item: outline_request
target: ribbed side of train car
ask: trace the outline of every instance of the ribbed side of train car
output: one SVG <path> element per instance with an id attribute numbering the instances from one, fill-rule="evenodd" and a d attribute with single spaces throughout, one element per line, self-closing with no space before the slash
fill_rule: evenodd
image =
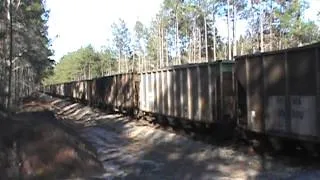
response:
<path id="1" fill-rule="evenodd" d="M 67 83 L 63 83 L 51 85 L 52 86 L 52 90 L 49 92 L 53 95 L 55 95 L 60 97 L 73 98 L 73 89 L 75 82 L 65 82 Z"/>
<path id="2" fill-rule="evenodd" d="M 88 99 L 87 93 L 88 89 L 88 81 L 91 81 L 89 80 L 81 80 L 79 81 L 75 81 L 70 84 L 71 92 L 71 97 L 76 100 L 83 101 L 81 102 L 86 102 Z"/>
<path id="3" fill-rule="evenodd" d="M 53 84 L 47 85 L 43 87 L 43 92 L 44 92 L 51 95 L 61 97 L 74 99 L 75 100 L 86 101 L 88 100 L 87 87 L 88 86 L 87 81 L 89 80 L 82 80 L 80 81 L 76 81 L 61 83 L 57 84 Z"/>
<path id="4" fill-rule="evenodd" d="M 119 74 L 108 76 L 92 79 L 89 85 L 90 92 L 89 98 L 90 104 L 94 105 L 111 107 L 123 111 L 129 111 L 134 110 L 137 106 L 137 100 L 135 99 L 136 95 L 135 88 L 135 77 L 138 76 L 136 73 L 125 73 L 123 74 Z"/>
<path id="5" fill-rule="evenodd" d="M 320 123 L 319 119 L 320 97 L 320 65 L 319 61 L 320 43 L 301 47 L 272 52 L 236 57 L 235 72 L 236 79 L 238 80 L 238 106 L 241 111 L 239 122 L 242 127 L 251 131 L 260 133 L 303 140 L 320 141 Z"/>
<path id="6" fill-rule="evenodd" d="M 205 63 L 186 65 L 182 65 L 160 70 L 140 73 L 139 102 L 139 109 L 144 112 L 163 115 L 165 116 L 207 123 L 227 123 L 234 122 L 236 118 L 235 103 L 236 97 L 233 74 L 234 61 L 217 61 L 213 63 Z"/>

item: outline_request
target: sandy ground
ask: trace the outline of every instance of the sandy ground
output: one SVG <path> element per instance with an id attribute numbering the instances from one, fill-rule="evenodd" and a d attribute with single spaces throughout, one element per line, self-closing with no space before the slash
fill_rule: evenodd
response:
<path id="1" fill-rule="evenodd" d="M 42 104 L 46 104 L 44 108 L 54 112 L 58 120 L 66 126 L 72 128 L 83 138 L 92 145 L 96 152 L 98 160 L 103 164 L 105 172 L 94 175 L 89 179 L 159 179 L 199 179 L 203 180 L 210 179 L 320 179 L 320 171 L 313 165 L 292 164 L 294 163 L 275 159 L 271 157 L 258 155 L 253 153 L 243 151 L 239 151 L 227 146 L 221 147 L 206 144 L 189 139 L 185 137 L 148 126 L 143 126 L 127 117 L 117 114 L 107 114 L 98 110 L 75 103 L 43 95 L 39 99 Z"/>

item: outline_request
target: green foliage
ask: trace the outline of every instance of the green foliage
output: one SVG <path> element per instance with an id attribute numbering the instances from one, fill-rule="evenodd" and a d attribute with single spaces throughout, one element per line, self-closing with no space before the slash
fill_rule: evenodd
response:
<path id="1" fill-rule="evenodd" d="M 195 30 L 199 29 L 201 34 L 201 52 L 202 56 L 205 56 L 205 23 L 204 19 L 206 19 L 207 27 L 207 39 L 209 58 L 213 58 L 213 39 L 214 33 L 213 29 L 215 22 L 215 17 L 222 5 L 220 0 L 205 0 L 201 1 L 189 0 L 182 1 L 170 0 L 165 0 L 161 9 L 158 16 L 160 20 L 154 22 L 151 28 L 156 29 L 155 27 L 162 23 L 168 33 L 169 45 L 169 51 L 171 52 L 175 50 L 176 23 L 178 20 L 178 34 L 180 42 L 179 41 L 180 46 L 179 50 L 183 56 L 188 56 L 188 50 L 196 40 L 192 39 L 194 35 Z M 149 42 L 154 44 L 148 44 L 153 53 L 157 48 L 153 48 L 155 43 L 159 37 L 150 37 Z M 221 37 L 219 36 L 218 29 L 215 29 L 216 41 L 219 42 L 221 41 Z M 153 33 L 153 36 L 157 36 L 157 33 Z"/>
<path id="2" fill-rule="evenodd" d="M 112 29 L 112 33 L 114 37 L 115 48 L 116 47 L 118 49 L 120 56 L 125 55 L 123 54 L 129 55 L 131 50 L 131 46 L 130 48 L 131 43 L 131 39 L 129 31 L 125 22 L 123 19 L 119 19 L 118 21 L 118 25 L 117 23 L 113 23 L 111 27 Z"/>
<path id="3" fill-rule="evenodd" d="M 249 18 L 249 23 L 250 27 L 248 33 L 247 39 L 253 42 L 253 44 L 257 44 L 259 42 L 257 40 L 260 33 L 259 25 L 260 21 L 260 8 L 262 8 L 263 25 L 264 31 L 265 46 L 269 46 L 268 50 L 273 50 L 294 47 L 298 46 L 298 45 L 311 43 L 319 40 L 319 30 L 315 22 L 308 22 L 304 21 L 302 17 L 305 11 L 309 6 L 305 0 L 298 0 L 286 1 L 282 0 L 276 1 L 272 1 L 262 0 L 264 1 L 259 1 L 246 11 L 246 17 Z"/>
<path id="4" fill-rule="evenodd" d="M 189 63 L 191 58 L 195 62 L 204 57 L 206 53 L 206 44 L 208 47 L 208 58 L 212 60 L 215 51 L 216 59 L 226 59 L 228 52 L 228 41 L 220 36 L 221 31 L 227 31 L 227 29 L 217 29 L 216 24 L 218 19 L 226 20 L 228 8 L 230 12 L 230 23 L 228 28 L 230 28 L 230 37 L 232 45 L 238 55 L 253 53 L 258 50 L 260 45 L 264 46 L 263 50 L 268 51 L 297 46 L 314 42 L 320 40 L 319 28 L 314 21 L 304 21 L 302 17 L 308 6 L 305 0 L 293 0 L 289 1 L 285 0 L 244 0 L 229 0 L 229 7 L 226 0 L 164 0 L 159 11 L 154 18 L 150 25 L 146 25 L 139 21 L 134 25 L 133 34 L 130 34 L 126 22 L 120 19 L 112 24 L 113 44 L 114 52 L 108 49 L 97 52 L 90 46 L 82 48 L 63 57 L 59 64 L 55 67 L 55 75 L 47 79 L 51 82 L 60 82 L 69 80 L 90 78 L 116 72 L 126 64 L 126 70 L 136 65 L 135 61 L 139 58 L 145 59 L 144 64 L 148 64 L 148 67 L 159 67 L 164 61 L 168 61 L 169 65 L 181 55 L 181 63 Z M 233 21 L 246 20 L 248 25 L 246 34 L 241 36 L 239 39 L 233 40 L 233 34 L 239 34 L 233 25 Z M 39 9 L 36 5 L 28 8 L 28 10 Z"/>
<path id="5" fill-rule="evenodd" d="M 153 24 L 149 30 L 149 33 L 147 35 L 147 55 L 149 59 L 153 59 L 156 60 L 157 58 L 157 50 L 158 52 L 157 48 L 158 48 L 157 44 L 159 40 L 157 34 L 158 32 L 157 28 L 154 24 L 158 23 L 155 21 L 152 22 Z"/>
<path id="6" fill-rule="evenodd" d="M 134 27 L 135 37 L 135 39 L 134 50 L 139 52 L 143 54 L 145 53 L 144 50 L 145 52 L 144 48 L 145 50 L 144 44 L 146 44 L 146 41 L 148 37 L 148 29 L 144 27 L 143 23 L 139 21 L 136 21 L 136 23 Z"/>
<path id="7" fill-rule="evenodd" d="M 60 62 L 55 67 L 53 75 L 49 77 L 45 80 L 45 84 L 59 83 L 81 79 L 88 79 L 105 75 L 111 72 L 115 72 L 115 66 L 114 53 L 110 50 L 107 49 L 100 52 L 96 52 L 92 46 L 90 45 L 81 48 L 76 51 L 69 53 L 61 58 Z"/>
<path id="8" fill-rule="evenodd" d="M 0 93 L 0 101 L 3 102 L 7 101 L 7 106 L 18 101 L 20 97 L 28 95 L 28 93 L 33 91 L 40 84 L 42 79 L 46 77 L 52 73 L 52 68 L 54 61 L 49 58 L 53 53 L 50 47 L 50 39 L 46 36 L 48 35 L 47 28 L 48 30 L 47 23 L 49 16 L 49 11 L 45 9 L 45 3 L 41 0 L 17 1 L 11 0 L 13 1 L 0 1 L 0 77 L 1 81 L 0 90 L 6 89 L 5 96 L 3 99 L 3 93 Z"/>

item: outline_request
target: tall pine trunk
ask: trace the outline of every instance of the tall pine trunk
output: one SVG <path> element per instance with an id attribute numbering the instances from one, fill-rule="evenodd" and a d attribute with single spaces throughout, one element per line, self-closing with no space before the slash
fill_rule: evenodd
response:
<path id="1" fill-rule="evenodd" d="M 189 33 L 188 35 L 188 29 L 186 29 L 186 32 L 189 43 L 188 48 L 188 63 L 192 62 L 191 61 L 192 51 L 192 36 L 191 38 Z"/>
<path id="2" fill-rule="evenodd" d="M 125 60 L 124 58 L 126 68 L 126 72 L 128 72 L 128 62 L 126 52 L 125 54 Z"/>
<path id="3" fill-rule="evenodd" d="M 199 51 L 199 55 L 198 59 L 199 57 L 199 62 L 203 61 L 202 60 L 202 51 L 201 53 L 202 47 L 201 34 L 201 30 L 199 26 L 198 31 L 198 45 Z"/>
<path id="4" fill-rule="evenodd" d="M 196 22 L 194 22 L 193 29 L 193 33 L 192 31 L 193 35 L 193 43 L 192 41 L 193 49 L 193 54 L 192 52 L 193 58 L 193 62 L 197 61 L 196 60 L 196 41 L 197 43 L 196 36 L 196 27 L 195 26 Z"/>
<path id="5" fill-rule="evenodd" d="M 233 7 L 233 55 L 232 55 L 233 57 L 237 55 L 237 49 L 236 34 L 236 30 L 237 16 L 236 18 L 237 10 L 236 3 L 234 0 Z"/>
<path id="6" fill-rule="evenodd" d="M 262 5 L 260 5 L 260 52 L 264 52 L 264 47 L 263 32 L 263 12 Z"/>
<path id="7" fill-rule="evenodd" d="M 213 61 L 216 61 L 216 34 L 215 19 L 215 14 L 214 13 L 212 14 L 213 18 Z"/>
<path id="8" fill-rule="evenodd" d="M 169 66 L 169 55 L 168 40 L 167 36 L 168 34 L 166 29 L 165 34 L 166 40 L 165 41 L 165 45 L 166 59 L 166 66 Z"/>
<path id="9" fill-rule="evenodd" d="M 161 20 L 161 61 L 162 67 L 165 66 L 164 63 L 165 65 L 164 60 L 164 54 L 165 56 L 164 49 L 164 30 L 163 25 Z"/>
<path id="10" fill-rule="evenodd" d="M 272 25 L 273 19 L 273 6 L 272 1 L 274 0 L 270 0 L 270 15 L 269 24 L 270 28 L 269 26 L 270 30 L 269 41 L 269 47 L 270 49 L 268 50 L 272 51 L 273 49 L 273 29 Z"/>
<path id="11" fill-rule="evenodd" d="M 178 14 L 176 11 L 176 52 L 178 63 L 179 64 L 181 64 L 180 50 L 179 45 L 179 25 L 178 18 Z"/>
<path id="12" fill-rule="evenodd" d="M 210 61 L 208 59 L 208 46 L 207 31 L 207 20 L 205 15 L 206 15 L 205 13 L 204 18 L 204 22 L 205 28 L 204 26 L 205 30 L 205 51 L 206 55 L 205 53 L 206 58 L 206 62 Z"/>
<path id="13" fill-rule="evenodd" d="M 227 0 L 227 20 L 228 36 L 228 60 L 231 60 L 231 46 L 230 31 L 230 0 Z"/>
<path id="14" fill-rule="evenodd" d="M 161 33 L 160 29 L 160 25 L 159 23 L 158 30 L 158 57 L 156 63 L 156 70 L 158 68 L 161 60 L 161 38 L 160 31 Z"/>
<path id="15" fill-rule="evenodd" d="M 9 69 L 8 86 L 8 94 L 7 107 L 10 112 L 11 105 L 11 93 L 12 86 L 11 88 L 12 82 L 12 78 L 13 60 L 13 25 L 12 4 L 12 0 L 10 0 L 9 3 L 9 9 L 10 27 L 10 39 L 9 56 Z M 10 114 L 12 113 L 8 113 Z"/>
<path id="16" fill-rule="evenodd" d="M 122 54 L 121 50 L 119 50 L 118 63 L 118 72 L 121 73 L 121 52 Z"/>

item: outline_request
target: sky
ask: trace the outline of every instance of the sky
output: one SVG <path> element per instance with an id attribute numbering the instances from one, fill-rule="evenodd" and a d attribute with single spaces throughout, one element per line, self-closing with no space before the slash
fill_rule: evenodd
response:
<path id="1" fill-rule="evenodd" d="M 46 6 L 50 11 L 48 24 L 49 28 L 48 30 L 49 36 L 52 40 L 52 48 L 55 52 L 55 54 L 52 58 L 57 61 L 59 61 L 61 57 L 69 52 L 75 51 L 81 47 L 91 44 L 94 48 L 98 50 L 102 47 L 111 43 L 112 36 L 111 31 L 111 24 L 120 18 L 124 19 L 130 29 L 133 29 L 135 22 L 139 19 L 144 25 L 149 25 L 151 21 L 159 10 L 163 0 L 83 0 L 46 0 Z M 308 19 L 315 19 L 316 15 L 320 10 L 320 0 L 306 0 L 310 2 L 310 7 L 305 14 Z M 222 20 L 218 20 L 217 24 L 220 34 L 224 37 L 228 36 L 226 31 L 220 29 L 227 29 L 226 23 Z M 237 24 L 237 28 L 244 30 L 247 25 L 242 21 Z"/>

